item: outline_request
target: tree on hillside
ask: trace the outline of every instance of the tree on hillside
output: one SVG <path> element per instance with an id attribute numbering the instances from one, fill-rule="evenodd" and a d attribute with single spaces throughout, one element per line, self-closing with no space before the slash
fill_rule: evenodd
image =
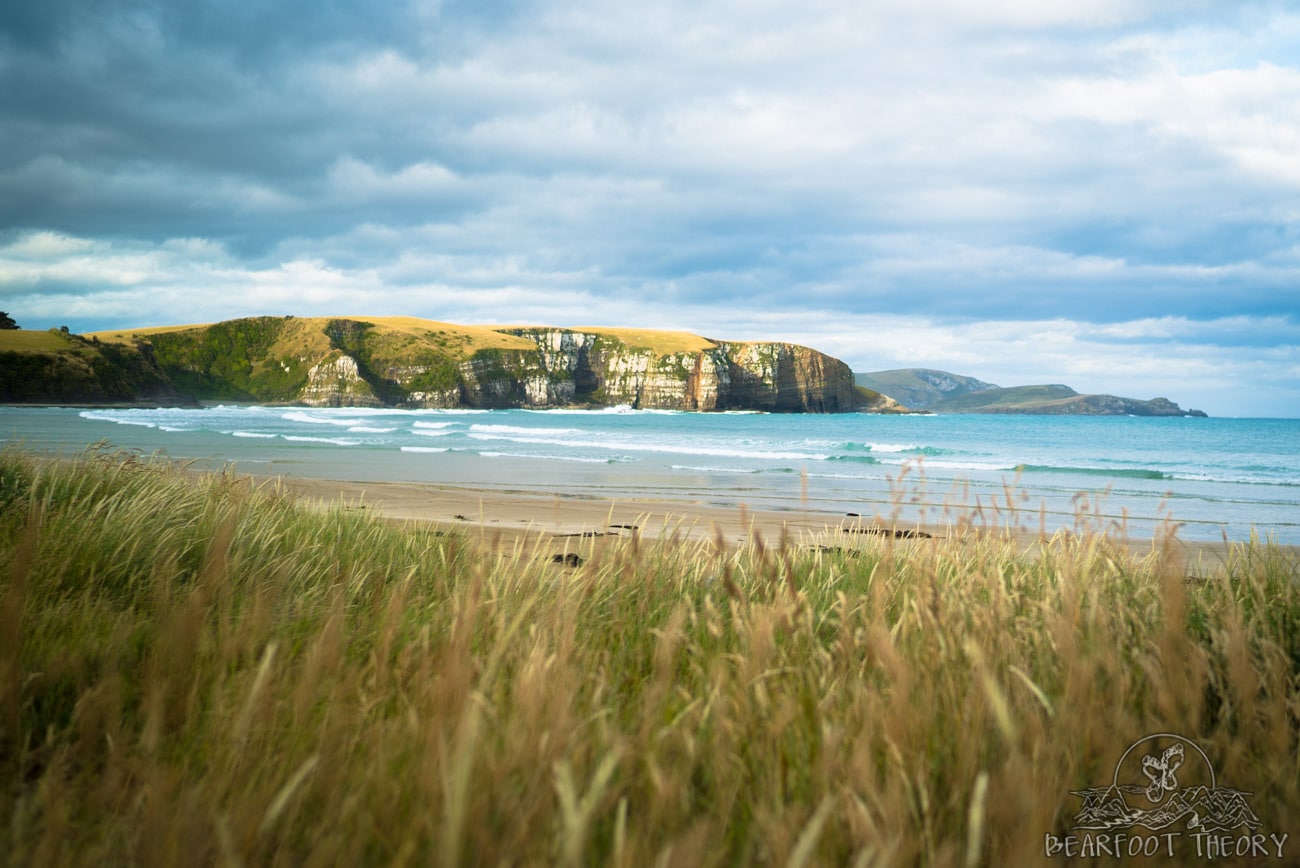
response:
<path id="1" fill-rule="evenodd" d="M 0 310 L 0 329 L 5 329 L 14 330 L 19 329 L 19 326 L 13 318 L 6 312 Z"/>

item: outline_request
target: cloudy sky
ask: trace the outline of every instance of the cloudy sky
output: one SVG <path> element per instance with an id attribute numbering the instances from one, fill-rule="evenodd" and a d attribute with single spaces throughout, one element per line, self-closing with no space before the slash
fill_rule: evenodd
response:
<path id="1" fill-rule="evenodd" d="M 715 338 L 794 340 L 833 353 L 858 370 L 934 366 L 1005 385 L 1063 381 L 1082 391 L 1169 399 L 1216 414 L 1300 416 L 1300 3 L 1245 0 L 568 0 L 240 0 L 36 0 L 0 5 L 0 306 L 26 327 L 92 329 L 216 320 L 256 314 L 408 314 L 455 322 L 638 326 L 689 330 Z"/>

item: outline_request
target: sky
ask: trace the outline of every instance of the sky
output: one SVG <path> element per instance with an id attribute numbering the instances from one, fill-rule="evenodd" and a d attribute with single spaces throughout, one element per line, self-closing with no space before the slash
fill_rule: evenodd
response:
<path id="1" fill-rule="evenodd" d="M 1300 3 L 1241 0 L 673 0 L 533 2 L 529 0 L 47 0 L 0 4 L 0 306 L 26 328 L 68 326 L 74 331 L 212 321 L 252 315 L 410 315 L 457 323 L 678 328 L 716 339 L 793 341 L 820 349 L 862 371 L 931 366 L 1006 386 L 1063 382 L 1083 392 L 1166 398 L 1217 415 L 1300 416 Z"/>

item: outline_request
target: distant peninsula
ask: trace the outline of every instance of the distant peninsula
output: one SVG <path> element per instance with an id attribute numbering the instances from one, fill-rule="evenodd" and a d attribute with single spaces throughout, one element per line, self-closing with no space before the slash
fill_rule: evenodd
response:
<path id="1" fill-rule="evenodd" d="M 0 403 L 191 404 L 207 401 L 291 404 L 326 407 L 478 408 L 630 407 L 644 409 L 829 413 L 857 411 L 894 412 L 901 410 L 892 400 L 855 385 L 853 372 L 844 362 L 807 347 L 787 343 L 718 341 L 687 333 L 636 329 L 466 326 L 409 317 L 258 317 L 201 324 L 79 334 L 0 329 Z"/>
<path id="2" fill-rule="evenodd" d="M 1005 388 L 970 377 L 934 369 L 911 368 L 854 374 L 857 385 L 885 395 L 914 410 L 948 414 L 971 413 L 994 414 L 1174 416 L 1206 417 L 1206 413 L 1194 409 L 1184 410 L 1167 398 L 1159 397 L 1145 400 L 1100 394 L 1080 394 L 1068 386 L 1057 384 L 1020 386 Z"/>

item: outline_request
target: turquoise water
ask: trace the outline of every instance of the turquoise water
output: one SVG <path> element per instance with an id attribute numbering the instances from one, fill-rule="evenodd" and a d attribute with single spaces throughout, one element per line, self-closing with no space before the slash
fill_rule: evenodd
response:
<path id="1" fill-rule="evenodd" d="M 876 515 L 910 521 L 969 519 L 982 524 L 1119 529 L 1136 538 L 1149 537 L 1163 520 L 1177 521 L 1183 539 L 1248 539 L 1252 530 L 1286 544 L 1300 544 L 1300 420 L 1013 416 L 930 416 L 713 414 L 646 411 L 419 411 L 220 406 L 198 409 L 134 409 L 0 408 L 0 439 L 43 451 L 76 452 L 97 441 L 217 467 L 228 464 L 247 472 L 354 480 L 444 483 L 513 491 L 628 499 L 647 496 L 753 508 Z"/>

